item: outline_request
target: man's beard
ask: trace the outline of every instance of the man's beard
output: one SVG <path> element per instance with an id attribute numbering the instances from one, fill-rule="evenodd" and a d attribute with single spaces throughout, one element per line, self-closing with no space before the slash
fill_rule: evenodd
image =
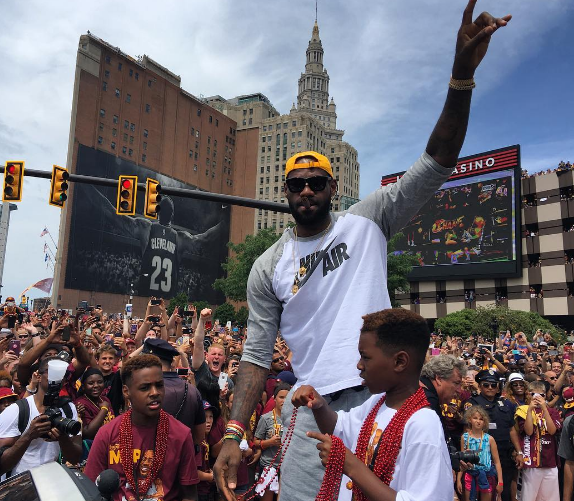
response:
<path id="1" fill-rule="evenodd" d="M 324 220 L 328 217 L 330 210 L 330 200 L 322 205 L 317 204 L 317 209 L 315 213 L 311 213 L 307 215 L 301 213 L 297 211 L 298 205 L 288 200 L 288 203 L 290 208 L 291 214 L 297 223 L 303 226 L 310 226 L 320 222 Z"/>

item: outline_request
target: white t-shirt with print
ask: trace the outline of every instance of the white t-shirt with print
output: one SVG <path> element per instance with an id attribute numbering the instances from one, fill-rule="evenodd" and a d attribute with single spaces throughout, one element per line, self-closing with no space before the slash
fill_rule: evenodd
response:
<path id="1" fill-rule="evenodd" d="M 397 458 L 394 474 L 389 486 L 397 492 L 396 501 L 452 501 L 454 494 L 453 480 L 450 459 L 440 419 L 432 409 L 425 408 L 414 413 L 405 425 L 400 451 Z M 347 412 L 339 410 L 334 434 L 343 440 L 346 447 L 355 452 L 359 433 L 361 428 L 369 413 L 383 395 L 379 394 L 373 396 L 363 404 Z M 383 403 L 376 417 L 374 431 L 370 439 L 366 457 L 371 458 L 383 432 L 397 411 L 388 407 Z M 349 477 L 343 476 L 339 497 L 340 501 L 351 500 L 352 492 L 346 487 Z"/>
<path id="2" fill-rule="evenodd" d="M 19 462 L 12 471 L 12 475 L 14 475 L 49 462 L 57 460 L 60 452 L 60 447 L 59 442 L 49 442 L 39 438 L 33 440 Z M 5 409 L 0 415 L 0 438 L 6 438 L 19 437 L 21 434 L 18 428 L 18 424 L 19 408 L 15 403 Z M 26 429 L 30 426 L 31 421 L 40 414 L 35 404 L 33 395 L 26 398 L 30 408 L 30 414 Z M 77 421 L 78 417 L 75 406 L 72 403 L 72 418 Z M 62 409 L 62 415 L 65 416 L 65 414 Z"/>

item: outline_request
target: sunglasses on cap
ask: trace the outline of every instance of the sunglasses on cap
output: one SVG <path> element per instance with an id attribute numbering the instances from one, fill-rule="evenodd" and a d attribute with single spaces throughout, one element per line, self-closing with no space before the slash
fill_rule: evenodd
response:
<path id="1" fill-rule="evenodd" d="M 489 388 L 493 389 L 498 387 L 498 383 L 496 383 L 482 382 L 481 385 L 482 386 L 485 388 Z"/>
<path id="2" fill-rule="evenodd" d="M 285 181 L 288 189 L 293 193 L 298 193 L 302 192 L 307 184 L 313 192 L 318 192 L 323 191 L 326 187 L 328 181 L 332 179 L 327 176 L 314 176 L 307 178 L 290 178 Z"/>

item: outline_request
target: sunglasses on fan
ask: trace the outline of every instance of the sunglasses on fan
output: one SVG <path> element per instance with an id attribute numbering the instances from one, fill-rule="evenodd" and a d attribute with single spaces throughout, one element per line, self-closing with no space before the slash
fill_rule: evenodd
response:
<path id="1" fill-rule="evenodd" d="M 288 189 L 293 193 L 298 193 L 302 192 L 307 184 L 313 192 L 319 192 L 324 190 L 327 185 L 327 182 L 332 179 L 327 176 L 314 176 L 307 178 L 290 178 L 285 181 Z"/>

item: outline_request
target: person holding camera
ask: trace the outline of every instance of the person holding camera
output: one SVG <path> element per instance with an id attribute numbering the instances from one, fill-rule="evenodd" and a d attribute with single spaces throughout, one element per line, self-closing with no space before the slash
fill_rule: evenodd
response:
<path id="1" fill-rule="evenodd" d="M 499 453 L 502 470 L 502 478 L 499 477 L 498 482 L 503 484 L 502 501 L 511 501 L 511 485 L 516 469 L 521 466 L 522 457 L 520 444 L 517 433 L 514 427 L 514 419 L 511 411 L 500 394 L 500 382 L 498 373 L 493 369 L 479 371 L 475 378 L 479 386 L 480 395 L 472 396 L 465 404 L 465 410 L 477 405 L 485 409 L 488 415 L 490 422 L 489 432 L 495 440 Z M 519 452 L 515 463 L 511 458 L 513 447 Z"/>
<path id="2" fill-rule="evenodd" d="M 55 461 L 61 452 L 64 460 L 74 464 L 80 461 L 82 454 L 82 444 L 81 429 L 76 435 L 70 435 L 55 425 L 54 419 L 45 414 L 49 407 L 53 414 L 54 408 L 46 404 L 46 396 L 48 389 L 48 365 L 51 360 L 60 360 L 56 358 L 45 358 L 40 363 L 38 371 L 41 377 L 37 393 L 8 407 L 0 416 L 0 475 L 9 472 L 14 475 L 49 462 Z M 69 402 L 65 402 L 59 409 L 60 415 L 77 422 L 78 416 L 75 406 Z"/>
<path id="3" fill-rule="evenodd" d="M 562 421 L 557 410 L 548 406 L 545 397 L 546 388 L 543 381 L 533 381 L 528 386 L 532 399 L 528 405 L 519 406 L 516 411 L 515 416 L 516 425 L 519 431 L 520 443 L 524 458 L 524 467 L 518 488 L 521 501 L 560 501 L 557 461 L 557 433 L 562 429 Z"/>

